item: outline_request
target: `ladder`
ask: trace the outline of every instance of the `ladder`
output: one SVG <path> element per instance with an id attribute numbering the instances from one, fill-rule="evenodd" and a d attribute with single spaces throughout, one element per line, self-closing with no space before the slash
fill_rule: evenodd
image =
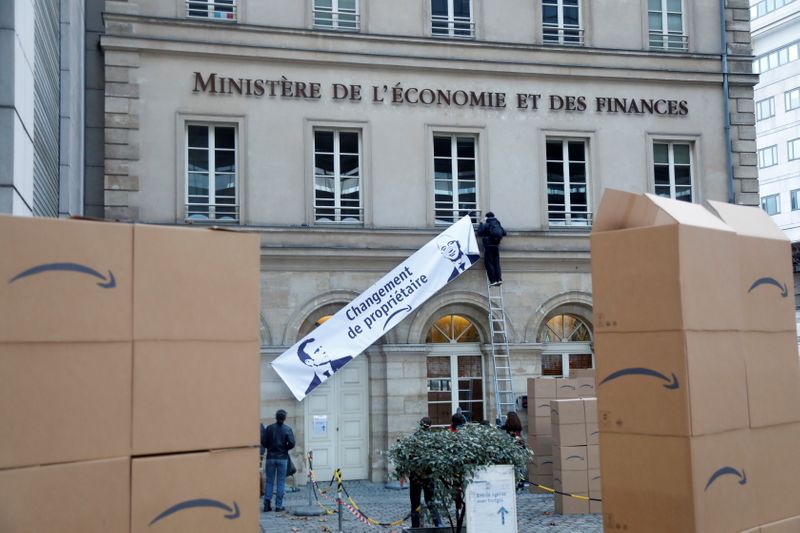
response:
<path id="1" fill-rule="evenodd" d="M 515 397 L 512 385 L 512 373 L 507 333 L 507 325 L 504 307 L 502 285 L 492 286 L 487 280 L 487 291 L 489 303 L 489 311 L 488 315 L 491 335 L 494 372 L 495 398 L 495 404 L 497 411 L 496 420 L 498 424 L 504 424 L 508 411 L 515 410 Z"/>

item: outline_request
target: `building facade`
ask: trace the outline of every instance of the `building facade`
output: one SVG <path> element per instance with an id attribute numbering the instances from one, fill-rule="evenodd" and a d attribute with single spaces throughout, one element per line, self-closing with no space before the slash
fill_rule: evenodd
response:
<path id="1" fill-rule="evenodd" d="M 800 1 L 795 0 L 751 1 L 752 35 L 755 58 L 753 71 L 759 74 L 759 82 L 755 88 L 755 101 L 759 175 L 761 202 L 763 208 L 792 241 L 795 269 L 795 294 L 796 308 L 800 310 L 800 219 Z"/>
<path id="2" fill-rule="evenodd" d="M 313 450 L 317 474 L 323 479 L 339 466 L 347 478 L 384 480 L 388 471 L 381 452 L 428 414 L 441 426 L 459 406 L 475 421 L 496 417 L 485 271 L 478 265 L 455 280 L 300 404 L 269 367 L 272 360 L 460 216 L 495 212 L 508 231 L 500 257 L 516 394 L 523 395 L 528 376 L 568 374 L 570 368 L 593 366 L 591 281 L 588 237 L 594 212 L 606 186 L 694 201 L 729 200 L 752 205 L 758 204 L 748 1 L 622 0 L 611 9 L 585 0 L 507 0 L 502 9 L 487 0 L 297 0 L 132 0 L 106 2 L 101 42 L 105 60 L 105 217 L 162 224 L 226 225 L 262 235 L 262 420 L 269 421 L 277 408 L 286 408 L 298 439 L 297 460 Z"/>
<path id="3" fill-rule="evenodd" d="M 5 3 L 0 22 L 0 213 L 17 215 L 58 216 L 83 214 L 84 121 L 84 0 L 13 0 Z"/>

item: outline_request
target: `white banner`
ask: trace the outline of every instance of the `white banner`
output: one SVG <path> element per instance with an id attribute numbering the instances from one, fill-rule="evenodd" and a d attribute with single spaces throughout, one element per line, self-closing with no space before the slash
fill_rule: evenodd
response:
<path id="1" fill-rule="evenodd" d="M 347 305 L 273 361 L 272 365 L 299 402 L 310 393 L 421 305 L 441 288 L 475 263 L 480 256 L 470 217 L 465 216 L 420 249 Z"/>

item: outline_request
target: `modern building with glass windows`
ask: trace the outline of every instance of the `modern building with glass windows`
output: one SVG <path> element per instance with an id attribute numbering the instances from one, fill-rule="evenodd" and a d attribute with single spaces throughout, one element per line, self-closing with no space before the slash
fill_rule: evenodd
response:
<path id="1" fill-rule="evenodd" d="M 792 241 L 795 273 L 795 299 L 800 319 L 800 0 L 763 0 L 751 2 L 753 48 L 756 57 L 753 70 L 761 76 L 755 88 L 756 121 L 759 176 L 762 207 Z"/>
<path id="2" fill-rule="evenodd" d="M 173 225 L 222 225 L 260 234 L 262 245 L 262 418 L 268 421 L 277 408 L 285 408 L 298 437 L 297 457 L 314 450 L 316 471 L 323 478 L 340 466 L 347 478 L 385 479 L 386 466 L 380 452 L 428 415 L 441 427 L 459 406 L 473 421 L 496 418 L 486 276 L 481 264 L 461 275 L 302 402 L 297 403 L 268 363 L 458 218 L 494 212 L 509 232 L 502 245 L 503 289 L 516 394 L 524 395 L 527 377 L 568 375 L 572 369 L 594 366 L 589 231 L 605 187 L 662 195 L 690 202 L 724 199 L 755 206 L 759 203 L 748 1 L 622 0 L 610 7 L 585 0 L 367 0 L 131 0 L 107 2 L 101 43 L 105 61 L 105 217 Z"/>

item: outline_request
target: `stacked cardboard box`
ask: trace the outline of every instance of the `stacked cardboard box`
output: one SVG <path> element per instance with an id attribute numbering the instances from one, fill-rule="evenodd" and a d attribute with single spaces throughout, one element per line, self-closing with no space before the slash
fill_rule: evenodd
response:
<path id="1" fill-rule="evenodd" d="M 760 209 L 712 203 L 713 212 L 698 205 L 607 190 L 592 232 L 592 260 L 599 415 L 605 528 L 640 532 L 681 532 L 780 531 L 781 522 L 800 514 L 800 501 L 796 496 L 796 480 L 800 474 L 800 456 L 794 451 L 800 435 L 800 369 L 797 353 L 789 242 Z"/>
<path id="2" fill-rule="evenodd" d="M 258 489 L 255 480 L 259 384 L 258 328 L 259 256 L 258 237 L 226 232 L 0 216 L 0 425 L 8 430 L 0 441 L 0 514 L 3 530 L 107 532 L 158 531 L 253 531 L 258 521 Z"/>
<path id="3" fill-rule="evenodd" d="M 534 458 L 528 469 L 529 481 L 551 488 L 553 487 L 553 444 L 550 400 L 593 397 L 595 392 L 594 378 L 588 375 L 580 378 L 528 378 L 528 445 L 534 452 Z M 532 485 L 530 491 L 536 493 L 548 493 Z"/>
<path id="4" fill-rule="evenodd" d="M 583 399 L 551 400 L 551 415 L 553 446 L 553 468 L 554 488 L 560 492 L 601 500 L 600 481 L 599 448 L 598 442 L 596 401 L 593 397 Z M 574 498 L 560 494 L 555 494 L 555 511 L 561 514 L 584 514 L 601 512 L 600 502 Z"/>

